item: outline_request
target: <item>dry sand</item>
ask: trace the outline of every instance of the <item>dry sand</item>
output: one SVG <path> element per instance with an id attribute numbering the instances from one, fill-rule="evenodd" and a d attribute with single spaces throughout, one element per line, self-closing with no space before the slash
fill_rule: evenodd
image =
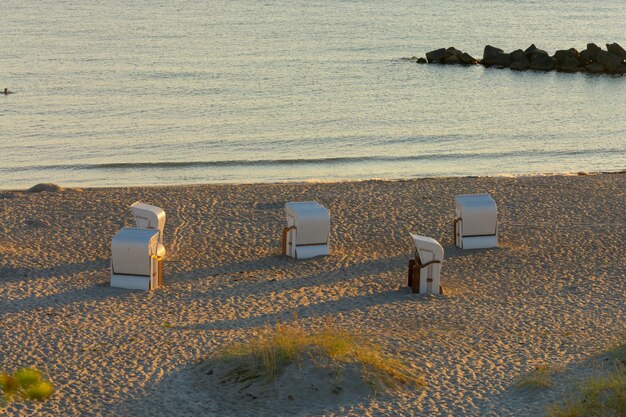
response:
<path id="1" fill-rule="evenodd" d="M 8 415 L 72 416 L 77 415 L 127 416 L 318 415 L 382 415 L 540 416 L 548 403 L 561 397 L 562 388 L 537 390 L 519 389 L 514 384 L 538 363 L 572 368 L 624 338 L 626 305 L 626 173 L 600 175 L 433 179 L 310 184 L 221 185 L 70 190 L 37 193 L 3 192 L 0 198 L 0 370 L 34 365 L 46 371 L 59 391 L 46 403 L 15 403 L 0 411 Z M 232 342 L 247 339 L 274 322 L 289 321 L 296 312 L 303 325 L 315 328 L 328 321 L 382 344 L 388 354 L 404 358 L 426 378 L 427 386 L 390 396 L 323 397 L 301 409 L 281 398 L 267 404 L 239 398 L 237 392 L 218 393 L 201 382 L 196 364 Z M 157 205 L 167 212 L 165 242 L 169 255 L 164 268 L 165 287 L 149 293 L 108 287 L 111 237 L 124 225 L 132 225 L 128 205 L 137 200 Z M 316 199 L 332 211 L 331 257 L 299 261 L 280 256 L 280 235 L 284 220 L 283 202 Z M 501 245 L 498 249 L 463 251 L 452 246 L 453 196 L 457 194 L 489 192 L 498 203 Z M 406 266 L 412 255 L 409 231 L 434 237 L 446 248 L 441 280 L 448 293 L 429 297 L 410 294 L 405 290 Z"/>

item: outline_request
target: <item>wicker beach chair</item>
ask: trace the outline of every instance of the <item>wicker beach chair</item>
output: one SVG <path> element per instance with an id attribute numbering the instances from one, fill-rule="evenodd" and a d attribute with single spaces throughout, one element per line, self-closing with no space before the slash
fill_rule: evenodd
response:
<path id="1" fill-rule="evenodd" d="M 440 275 L 441 267 L 444 257 L 444 252 L 443 248 L 435 239 L 410 233 L 412 238 L 415 250 L 415 258 L 409 261 L 408 274 L 408 285 L 411 289 L 413 293 L 426 294 L 443 294 L 443 288 L 440 283 Z"/>
<path id="2" fill-rule="evenodd" d="M 328 209 L 314 201 L 308 201 L 304 202 L 286 202 L 284 207 L 288 226 L 283 229 L 282 254 L 288 256 L 298 259 L 302 259 L 325 255 L 329 255 L 330 215 Z"/>
<path id="3" fill-rule="evenodd" d="M 463 249 L 473 249 L 492 248 L 498 246 L 497 204 L 489 194 L 476 194 L 474 195 L 463 195 L 455 196 L 456 210 L 456 217 L 454 221 L 454 229 L 455 245 Z"/>
<path id="4" fill-rule="evenodd" d="M 136 227 L 124 227 L 113 238 L 111 248 L 111 287 L 146 290 L 155 289 L 162 285 L 162 261 L 167 253 L 163 244 L 163 232 L 166 218 L 165 213 L 161 208 L 143 203 L 137 202 L 130 206 L 135 220 Z"/>

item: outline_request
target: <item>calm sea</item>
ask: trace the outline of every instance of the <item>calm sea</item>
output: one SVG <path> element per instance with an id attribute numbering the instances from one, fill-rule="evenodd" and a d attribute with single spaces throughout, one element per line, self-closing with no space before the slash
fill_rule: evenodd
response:
<path id="1" fill-rule="evenodd" d="M 552 73 L 517 73 L 506 70 L 418 65 L 406 59 L 439 47 L 454 46 L 480 58 L 485 43 L 510 51 L 534 44 L 549 51 L 573 47 L 583 49 L 587 42 L 617 42 L 626 48 L 626 1 L 536 0 L 365 0 L 361 1 L 233 0 L 4 0 L 0 1 L 0 85 L 17 93 L 0 97 L 0 188 L 25 188 L 41 181 L 68 186 L 94 186 L 422 177 L 620 170 L 626 168 L 626 77 Z"/>

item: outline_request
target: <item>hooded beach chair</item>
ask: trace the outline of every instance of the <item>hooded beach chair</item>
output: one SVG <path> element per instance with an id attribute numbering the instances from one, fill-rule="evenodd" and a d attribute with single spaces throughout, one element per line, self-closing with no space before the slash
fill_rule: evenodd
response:
<path id="1" fill-rule="evenodd" d="M 163 243 L 163 232 L 166 218 L 165 213 L 161 208 L 139 202 L 130 205 L 137 227 L 124 227 L 113 238 L 111 248 L 111 287 L 146 290 L 155 289 L 162 285 L 162 261 L 166 253 Z"/>
<path id="2" fill-rule="evenodd" d="M 471 249 L 492 248 L 498 246 L 497 207 L 496 203 L 489 194 L 477 194 L 473 195 L 463 195 L 455 196 L 456 210 L 456 218 L 454 221 L 455 245 L 463 249 Z"/>
<path id="3" fill-rule="evenodd" d="M 434 238 L 411 234 L 415 250 L 415 258 L 409 261 L 408 276 L 408 285 L 411 289 L 412 293 L 427 294 L 443 294 L 443 289 L 440 283 L 440 276 L 441 266 L 444 256 L 444 249 Z"/>
<path id="4" fill-rule="evenodd" d="M 298 259 L 301 259 L 324 255 L 329 255 L 330 215 L 328 210 L 317 202 L 311 201 L 305 202 L 289 202 L 284 205 L 287 221 L 287 227 L 283 229 L 282 254 Z"/>

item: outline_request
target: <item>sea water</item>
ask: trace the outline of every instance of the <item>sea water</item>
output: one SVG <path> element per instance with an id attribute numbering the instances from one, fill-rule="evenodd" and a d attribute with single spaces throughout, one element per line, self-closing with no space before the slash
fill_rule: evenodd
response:
<path id="1" fill-rule="evenodd" d="M 626 48 L 626 1 L 536 0 L 334 0 L 312 1 L 284 0 L 1 0 L 0 5 L 0 86 L 16 93 L 0 97 L 0 189 L 23 188 L 39 182 L 53 182 L 65 186 L 98 186 L 325 180 L 546 173 L 621 170 L 626 168 L 626 77 L 601 75 L 527 72 L 456 66 L 419 65 L 406 58 L 451 45 L 480 58 L 487 43 L 509 51 L 535 44 L 549 52 L 572 47 L 583 49 L 588 42 L 617 42 Z"/>

